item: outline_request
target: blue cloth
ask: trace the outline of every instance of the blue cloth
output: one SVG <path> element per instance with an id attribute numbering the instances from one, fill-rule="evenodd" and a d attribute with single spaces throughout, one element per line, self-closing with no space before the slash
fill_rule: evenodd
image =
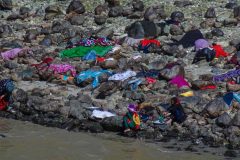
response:
<path id="1" fill-rule="evenodd" d="M 228 106 L 232 106 L 231 105 L 234 98 L 239 104 L 240 102 L 240 94 L 231 92 L 226 94 L 225 94 L 223 98 L 225 102 Z"/>
<path id="2" fill-rule="evenodd" d="M 143 81 L 139 79 L 135 79 L 128 82 L 128 84 L 130 84 L 132 92 L 133 91 L 135 91 L 142 82 Z"/>
<path id="3" fill-rule="evenodd" d="M 76 80 L 78 84 L 79 84 L 84 81 L 90 78 L 93 78 L 94 79 L 92 83 L 93 88 L 96 88 L 99 84 L 99 76 L 100 76 L 105 73 L 109 74 L 110 75 L 113 73 L 107 70 L 100 70 L 98 71 L 88 70 L 86 71 L 81 72 L 78 76 L 77 74 Z"/>
<path id="4" fill-rule="evenodd" d="M 91 51 L 83 57 L 83 60 L 91 61 L 95 61 L 97 56 L 96 51 L 93 50 Z"/>

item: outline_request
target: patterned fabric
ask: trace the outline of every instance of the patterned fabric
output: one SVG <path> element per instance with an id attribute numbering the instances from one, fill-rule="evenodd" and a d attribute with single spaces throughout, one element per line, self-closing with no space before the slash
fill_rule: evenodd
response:
<path id="1" fill-rule="evenodd" d="M 0 95 L 3 95 L 7 93 L 12 93 L 13 89 L 14 91 L 14 86 L 13 82 L 9 79 L 3 79 L 5 80 L 1 80 L 0 83 Z"/>
<path id="2" fill-rule="evenodd" d="M 100 38 L 96 38 L 98 39 L 92 38 L 84 38 L 80 40 L 80 41 L 75 44 L 71 45 L 73 44 L 68 45 L 67 48 L 72 48 L 78 46 L 83 46 L 87 47 L 96 46 L 113 46 L 115 43 L 111 41 L 104 37 Z"/>
<path id="3" fill-rule="evenodd" d="M 12 49 L 8 51 L 2 52 L 1 55 L 4 60 L 9 60 L 13 59 L 18 56 L 18 54 L 23 50 L 20 48 L 14 48 L 16 49 Z"/>
<path id="4" fill-rule="evenodd" d="M 60 74 L 65 73 L 69 71 L 71 72 L 72 76 L 76 76 L 76 72 L 75 67 L 72 66 L 68 64 L 50 64 L 50 67 L 49 65 L 48 70 L 53 70 L 54 72 L 54 74 Z"/>

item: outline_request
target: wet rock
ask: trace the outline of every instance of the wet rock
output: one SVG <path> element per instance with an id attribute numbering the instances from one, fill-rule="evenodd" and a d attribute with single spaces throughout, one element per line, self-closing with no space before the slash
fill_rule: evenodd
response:
<path id="1" fill-rule="evenodd" d="M 224 154 L 225 157 L 237 157 L 237 152 L 233 150 L 227 150 Z"/>
<path id="2" fill-rule="evenodd" d="M 69 19 L 69 22 L 73 25 L 83 25 L 85 20 L 85 16 L 81 15 L 79 15 L 81 16 L 77 15 L 72 17 Z"/>
<path id="3" fill-rule="evenodd" d="M 19 89 L 16 91 L 16 96 L 15 97 L 17 101 L 18 102 L 22 103 L 26 103 L 28 100 L 28 96 L 27 92 L 23 91 L 25 90 Z"/>
<path id="4" fill-rule="evenodd" d="M 218 28 L 216 28 L 211 31 L 211 32 L 213 36 L 219 37 L 224 36 L 224 34 L 222 30 Z"/>
<path id="5" fill-rule="evenodd" d="M 66 11 L 66 13 L 74 12 L 80 14 L 84 13 L 85 12 L 85 8 L 81 1 L 79 0 L 74 0 L 72 1 L 71 1 Z"/>
<path id="6" fill-rule="evenodd" d="M 218 126 L 222 127 L 226 127 L 230 125 L 232 119 L 231 118 L 228 113 L 225 113 L 223 114 L 219 117 L 216 119 L 216 122 Z"/>
<path id="7" fill-rule="evenodd" d="M 228 18 L 223 21 L 223 25 L 226 27 L 237 26 L 238 23 L 237 19 L 233 18 Z"/>
<path id="8" fill-rule="evenodd" d="M 112 117 L 104 118 L 101 123 L 101 124 L 104 129 L 104 130 L 109 131 L 117 132 L 122 131 L 123 125 L 123 120 L 122 122 L 123 117 L 121 116 L 116 116 Z"/>
<path id="9" fill-rule="evenodd" d="M 126 26 L 126 30 L 128 34 L 128 36 L 129 36 L 133 38 L 139 39 L 140 38 L 149 37 L 149 38 L 158 36 L 161 32 L 161 30 L 155 23 L 147 21 L 138 21 L 134 23 L 127 27 Z"/>
<path id="10" fill-rule="evenodd" d="M 139 0 L 133 0 L 132 4 L 134 11 L 144 11 L 144 5 L 143 1 Z"/>
<path id="11" fill-rule="evenodd" d="M 164 8 L 164 6 L 152 6 L 148 8 L 147 8 L 144 14 L 144 19 L 148 21 L 152 21 L 157 20 L 162 18 L 166 18 L 166 14 Z"/>
<path id="12" fill-rule="evenodd" d="M 181 1 L 183 0 L 180 1 L 176 0 L 178 1 L 174 1 L 174 4 L 175 6 L 180 8 L 188 6 L 193 5 L 193 2 L 192 2 L 188 0 L 185 0 Z"/>
<path id="13" fill-rule="evenodd" d="M 206 105 L 205 110 L 210 118 L 215 118 L 219 116 L 225 111 L 229 108 L 227 107 L 225 102 L 224 102 L 223 98 L 216 98 Z"/>
<path id="14" fill-rule="evenodd" d="M 171 35 L 182 35 L 183 33 L 183 31 L 179 26 L 175 25 L 171 25 L 170 30 Z"/>
<path id="15" fill-rule="evenodd" d="M 96 24 L 101 25 L 105 24 L 107 20 L 107 16 L 103 16 L 99 15 L 101 16 L 95 16 L 94 20 Z"/>
<path id="16" fill-rule="evenodd" d="M 3 10 L 11 10 L 13 7 L 12 0 L 0 0 L 0 9 Z"/>
<path id="17" fill-rule="evenodd" d="M 109 7 L 115 7 L 120 5 L 120 1 L 118 0 L 105 0 L 105 2 L 107 2 Z"/>
<path id="18" fill-rule="evenodd" d="M 233 11 L 234 17 L 235 18 L 240 18 L 240 6 L 236 6 L 238 7 L 235 7 Z"/>
<path id="19" fill-rule="evenodd" d="M 12 34 L 13 33 L 12 28 L 8 25 L 1 25 L 0 28 L 0 38 L 3 38 L 8 36 Z"/>
<path id="20" fill-rule="evenodd" d="M 117 7 L 112 7 L 109 11 L 108 16 L 111 17 L 115 17 L 122 16 L 123 10 L 124 9 L 120 6 L 115 6 Z"/>
<path id="21" fill-rule="evenodd" d="M 212 6 L 211 8 L 208 8 L 204 16 L 206 18 L 216 18 L 216 15 L 215 10 Z"/>
<path id="22" fill-rule="evenodd" d="M 236 126 L 240 127 L 240 111 L 238 111 L 236 115 L 234 117 L 232 121 L 232 123 L 235 127 Z"/>
<path id="23" fill-rule="evenodd" d="M 19 11 L 19 14 L 22 15 L 29 15 L 31 11 L 31 9 L 27 7 L 21 7 Z"/>
<path id="24" fill-rule="evenodd" d="M 184 19 L 184 13 L 179 11 L 175 11 L 171 13 L 171 20 L 179 22 L 182 22 Z"/>

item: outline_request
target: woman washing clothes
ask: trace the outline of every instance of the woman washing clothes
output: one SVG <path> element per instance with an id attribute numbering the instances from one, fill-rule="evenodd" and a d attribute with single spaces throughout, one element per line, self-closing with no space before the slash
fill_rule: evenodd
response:
<path id="1" fill-rule="evenodd" d="M 8 79 L 2 79 L 4 80 L 0 80 L 0 110 L 9 110 L 11 109 L 10 106 L 13 102 L 12 97 L 12 93 L 14 89 L 14 85 L 12 80 Z"/>
<path id="2" fill-rule="evenodd" d="M 128 111 L 124 117 L 123 116 L 123 121 L 124 133 L 128 132 L 132 130 L 136 130 L 135 131 L 140 129 L 140 117 L 138 113 L 137 112 L 137 106 L 132 104 L 131 103 L 128 107 Z"/>

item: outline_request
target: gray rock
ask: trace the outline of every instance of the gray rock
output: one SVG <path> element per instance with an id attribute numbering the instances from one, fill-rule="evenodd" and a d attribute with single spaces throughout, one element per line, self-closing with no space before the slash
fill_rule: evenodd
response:
<path id="1" fill-rule="evenodd" d="M 176 0 L 178 1 L 174 1 L 174 5 L 180 8 L 188 6 L 193 5 L 193 2 L 192 2 L 188 0 L 180 0 L 182 1 Z"/>
<path id="2" fill-rule="evenodd" d="M 114 32 L 113 28 L 108 27 L 104 27 L 100 29 L 96 34 L 96 36 L 101 37 L 106 37 L 111 39 L 113 36 Z"/>
<path id="3" fill-rule="evenodd" d="M 95 16 L 94 20 L 96 24 L 101 25 L 105 24 L 107 20 L 107 16 L 103 16 L 99 15 L 101 16 Z"/>
<path id="4" fill-rule="evenodd" d="M 105 2 L 107 2 L 109 7 L 115 7 L 120 5 L 120 1 L 118 0 L 105 0 Z"/>
<path id="5" fill-rule="evenodd" d="M 238 7 L 235 7 L 233 11 L 234 17 L 235 18 L 240 18 L 240 6 L 236 6 Z"/>
<path id="6" fill-rule="evenodd" d="M 41 42 L 40 40 L 39 44 L 45 46 L 49 46 L 47 47 L 51 46 L 52 42 L 51 38 L 47 36 L 48 37 L 45 37 Z"/>
<path id="7" fill-rule="evenodd" d="M 179 26 L 175 25 L 171 25 L 170 27 L 170 31 L 171 35 L 182 35 L 183 33 L 183 31 Z"/>
<path id="8" fill-rule="evenodd" d="M 133 0 L 132 4 L 133 6 L 134 11 L 144 11 L 144 5 L 143 1 L 139 0 Z"/>
<path id="9" fill-rule="evenodd" d="M 143 15 L 142 12 L 136 11 L 138 12 L 131 13 L 133 14 L 128 15 L 128 19 L 140 19 L 142 16 Z"/>
<path id="10" fill-rule="evenodd" d="M 161 30 L 155 23 L 148 21 L 138 21 L 134 23 L 129 26 L 126 27 L 126 32 L 127 30 L 128 36 L 129 36 L 133 38 L 136 38 L 137 39 L 146 37 L 151 38 L 158 36 L 161 32 Z"/>
<path id="11" fill-rule="evenodd" d="M 121 116 L 116 116 L 112 117 L 104 118 L 101 123 L 101 124 L 104 129 L 104 130 L 109 131 L 117 132 L 122 130 L 123 126 L 123 117 Z"/>
<path id="12" fill-rule="evenodd" d="M 236 115 L 234 117 L 232 121 L 232 123 L 235 127 L 236 126 L 240 127 L 240 111 L 238 111 Z"/>
<path id="13" fill-rule="evenodd" d="M 50 101 L 45 98 L 36 96 L 30 96 L 27 103 L 28 107 L 32 107 L 38 111 L 49 112 L 57 112 L 61 106 L 60 105 L 57 101 L 52 100 Z"/>
<path id="14" fill-rule="evenodd" d="M 223 98 L 217 98 L 211 101 L 211 102 L 207 104 L 204 110 L 205 112 L 206 110 L 206 112 L 210 118 L 214 118 L 219 117 L 222 113 L 228 109 L 228 107 L 227 107 L 225 102 L 224 102 Z"/>
<path id="15" fill-rule="evenodd" d="M 72 1 L 71 1 L 66 11 L 66 13 L 74 12 L 80 14 L 84 13 L 85 12 L 85 8 L 81 1 L 79 0 L 74 0 Z"/>
<path id="16" fill-rule="evenodd" d="M 12 34 L 13 33 L 12 28 L 8 25 L 1 25 L 0 28 L 0 38 L 3 38 L 8 36 Z"/>
<path id="17" fill-rule="evenodd" d="M 213 36 L 219 37 L 224 36 L 224 35 L 223 31 L 219 28 L 216 28 L 211 31 L 211 32 Z"/>
<path id="18" fill-rule="evenodd" d="M 83 93 L 78 93 L 78 101 L 82 103 L 85 103 L 92 104 L 92 102 L 93 102 L 91 97 L 89 95 L 81 94 Z"/>
<path id="19" fill-rule="evenodd" d="M 157 20 L 163 18 L 163 19 L 166 18 L 166 14 L 164 8 L 164 6 L 152 6 L 148 8 L 147 8 L 144 14 L 144 19 L 148 21 L 152 21 Z"/>
<path id="20" fill-rule="evenodd" d="M 225 8 L 230 9 L 235 9 L 233 8 L 237 7 L 238 4 L 235 2 L 230 2 L 226 4 L 225 7 Z"/>
<path id="21" fill-rule="evenodd" d="M 26 103 L 28 99 L 28 96 L 27 92 L 23 91 L 25 90 L 19 89 L 16 91 L 16 96 L 15 97 L 17 101 L 18 102 L 22 103 Z"/>
<path id="22" fill-rule="evenodd" d="M 209 7 L 211 8 L 208 8 L 206 12 L 204 17 L 207 18 L 216 18 L 216 16 L 215 9 L 213 7 Z"/>
<path id="23" fill-rule="evenodd" d="M 72 25 L 83 25 L 85 20 L 85 16 L 81 15 L 80 16 L 78 15 L 71 17 L 69 20 Z"/>
<path id="24" fill-rule="evenodd" d="M 122 9 L 124 10 L 123 11 L 122 15 L 125 17 L 129 16 L 129 15 L 133 14 L 133 9 L 130 7 L 126 7 Z"/>
<path id="25" fill-rule="evenodd" d="M 228 113 L 225 112 L 225 113 L 221 115 L 221 116 L 216 119 L 216 124 L 221 127 L 226 127 L 230 125 L 232 119 L 231 118 Z"/>
<path id="26" fill-rule="evenodd" d="M 79 119 L 80 120 L 84 119 L 83 113 L 84 109 L 81 102 L 77 100 L 70 100 L 70 109 L 69 114 L 74 117 Z"/>
<path id="27" fill-rule="evenodd" d="M 228 18 L 223 21 L 223 25 L 226 27 L 235 26 L 237 26 L 238 22 L 237 19 L 233 18 Z"/>
<path id="28" fill-rule="evenodd" d="M 70 22 L 63 20 L 65 21 L 54 21 L 52 25 L 52 32 L 55 33 L 59 33 L 63 31 L 63 30 L 67 28 L 71 28 L 71 26 Z"/>
<path id="29" fill-rule="evenodd" d="M 185 73 L 184 69 L 183 67 L 179 65 L 176 65 L 171 68 L 164 68 L 164 69 L 160 71 L 160 75 L 164 78 L 168 80 L 170 80 L 174 77 L 178 75 L 184 75 Z"/>
<path id="30" fill-rule="evenodd" d="M 12 0 L 0 0 L 0 9 L 3 10 L 11 10 L 13 7 Z"/>
<path id="31" fill-rule="evenodd" d="M 180 22 L 184 21 L 184 13 L 179 11 L 175 11 L 171 13 L 171 20 L 175 21 Z"/>
<path id="32" fill-rule="evenodd" d="M 54 18 L 58 15 L 62 13 L 61 10 L 58 5 L 52 5 L 48 6 L 45 10 L 45 14 L 46 13 L 44 18 L 45 20 L 49 20 Z"/>
<path id="33" fill-rule="evenodd" d="M 7 61 L 6 63 L 5 61 L 4 67 L 10 69 L 10 70 L 18 68 L 18 64 L 11 61 Z"/>
<path id="34" fill-rule="evenodd" d="M 21 7 L 19 11 L 19 14 L 22 15 L 28 15 L 31 11 L 31 9 L 27 7 Z"/>
<path id="35" fill-rule="evenodd" d="M 115 6 L 117 7 L 112 7 L 109 11 L 108 16 L 111 17 L 115 17 L 122 16 L 123 10 L 124 9 L 120 6 Z"/>
<path id="36" fill-rule="evenodd" d="M 106 5 L 98 5 L 95 9 L 94 11 L 95 15 L 100 15 L 104 13 L 108 13 L 107 12 L 108 9 Z"/>

